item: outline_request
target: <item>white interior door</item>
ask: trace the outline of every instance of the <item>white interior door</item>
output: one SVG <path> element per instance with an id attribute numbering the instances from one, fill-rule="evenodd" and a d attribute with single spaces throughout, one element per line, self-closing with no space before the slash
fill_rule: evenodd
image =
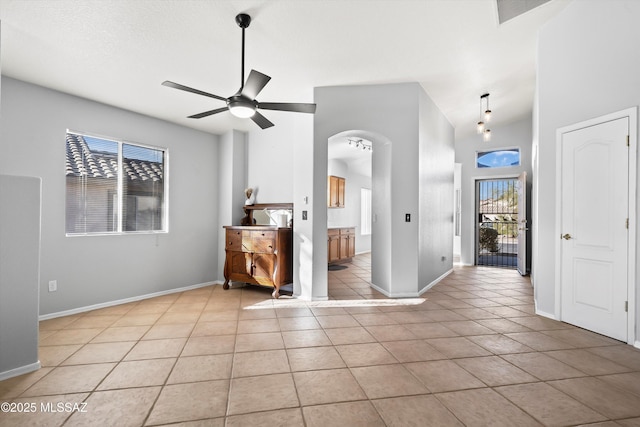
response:
<path id="1" fill-rule="evenodd" d="M 528 228 L 526 212 L 527 214 L 526 185 L 526 172 L 522 172 L 518 177 L 517 185 L 518 215 L 518 232 L 517 269 L 521 275 L 526 275 L 528 271 L 527 266 L 527 250 L 526 246 L 527 242 L 526 236 Z"/>
<path id="2" fill-rule="evenodd" d="M 561 316 L 563 321 L 621 340 L 627 341 L 627 317 L 626 306 L 628 290 L 628 269 L 629 165 L 627 139 L 629 129 L 627 117 L 567 132 L 562 134 L 561 193 L 561 251 Z"/>

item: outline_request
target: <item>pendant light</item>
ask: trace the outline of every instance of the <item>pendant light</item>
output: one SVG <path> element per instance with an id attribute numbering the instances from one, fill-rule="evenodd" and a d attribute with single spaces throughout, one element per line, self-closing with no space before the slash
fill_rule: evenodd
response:
<path id="1" fill-rule="evenodd" d="M 478 120 L 476 131 L 477 129 L 477 134 L 481 134 L 484 132 L 485 128 L 485 124 L 482 120 L 482 96 L 480 99 L 480 109 L 479 122 Z"/>
<path id="2" fill-rule="evenodd" d="M 492 113 L 489 107 L 489 95 L 488 93 L 484 95 L 482 95 L 486 97 L 486 109 L 484 112 L 485 122 L 487 122 L 488 123 L 491 119 L 491 113 Z"/>
<path id="3" fill-rule="evenodd" d="M 486 93 L 480 96 L 480 118 L 477 124 L 476 130 L 478 134 L 482 134 L 484 142 L 490 141 L 491 137 L 491 131 L 486 127 L 486 123 L 490 122 L 491 116 L 491 111 L 489 107 L 489 93 Z M 483 112 L 483 99 L 486 99 L 486 107 Z"/>

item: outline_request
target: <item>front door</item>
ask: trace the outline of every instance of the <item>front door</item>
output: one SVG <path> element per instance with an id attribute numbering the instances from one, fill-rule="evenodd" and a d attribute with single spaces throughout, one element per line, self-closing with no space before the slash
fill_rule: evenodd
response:
<path id="1" fill-rule="evenodd" d="M 477 238 L 476 245 L 477 249 L 476 260 L 477 265 L 516 268 L 520 249 L 518 244 L 519 224 L 519 217 L 526 218 L 526 211 L 520 211 L 519 194 L 517 190 L 518 182 L 516 178 L 506 178 L 504 179 L 489 179 L 476 181 L 476 198 L 478 222 L 476 228 Z"/>
<path id="2" fill-rule="evenodd" d="M 527 262 L 527 242 L 526 238 L 528 229 L 527 224 L 526 176 L 526 172 L 522 172 L 518 177 L 517 186 L 518 214 L 517 245 L 518 250 L 517 253 L 517 270 L 521 275 L 525 275 L 528 273 Z"/>
<path id="3" fill-rule="evenodd" d="M 561 236 L 561 304 L 561 320 L 623 341 L 627 340 L 628 249 L 629 187 L 629 161 L 627 141 L 629 130 L 629 118 L 625 117 L 562 133 L 561 138 L 562 161 L 561 166 Z"/>

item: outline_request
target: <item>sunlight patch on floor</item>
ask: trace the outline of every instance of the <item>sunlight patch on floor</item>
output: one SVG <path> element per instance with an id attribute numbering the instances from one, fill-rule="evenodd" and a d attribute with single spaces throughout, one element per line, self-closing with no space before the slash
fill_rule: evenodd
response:
<path id="1" fill-rule="evenodd" d="M 316 301 L 308 301 L 292 299 L 281 299 L 275 300 L 265 300 L 249 306 L 244 307 L 245 310 L 281 308 L 296 306 L 319 307 L 323 308 L 332 307 L 381 307 L 404 306 L 414 306 L 422 304 L 427 299 L 423 298 L 382 299 L 360 300 L 338 300 Z"/>

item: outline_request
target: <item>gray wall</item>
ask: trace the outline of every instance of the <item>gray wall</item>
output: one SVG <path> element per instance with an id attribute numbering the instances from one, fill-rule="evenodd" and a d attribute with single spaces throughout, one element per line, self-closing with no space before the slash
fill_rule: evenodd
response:
<path id="1" fill-rule="evenodd" d="M 455 157 L 454 140 L 454 129 L 444 115 L 423 90 L 419 90 L 419 169 L 418 173 L 419 187 L 419 207 L 418 274 L 418 288 L 422 291 L 453 268 L 453 233 L 454 161 Z"/>
<path id="2" fill-rule="evenodd" d="M 224 281 L 225 245 L 225 233 L 222 227 L 226 225 L 239 225 L 244 214 L 243 207 L 246 199 L 244 191 L 247 187 L 246 179 L 247 175 L 246 167 L 247 159 L 246 146 L 246 134 L 235 129 L 221 136 L 219 146 L 218 160 L 217 164 L 219 188 L 219 197 L 217 201 L 219 214 L 218 243 L 218 281 Z"/>
<path id="3" fill-rule="evenodd" d="M 38 294 L 40 251 L 40 179 L 31 177 L 23 177 L 0 175 L 0 380 L 38 369 L 40 365 L 38 358 Z"/>
<path id="4" fill-rule="evenodd" d="M 534 114 L 534 149 L 538 154 L 534 169 L 537 173 L 534 182 L 534 193 L 538 194 L 534 213 L 534 269 L 533 274 L 538 312 L 553 316 L 558 314 L 555 310 L 556 264 L 559 255 L 556 251 L 556 129 L 640 104 L 640 56 L 637 51 L 640 38 L 640 2 L 633 0 L 620 1 L 574 1 L 539 32 L 538 61 L 537 105 Z M 636 291 L 636 298 L 640 297 L 640 292 Z"/>
<path id="5" fill-rule="evenodd" d="M 530 115 L 514 122 L 497 127 L 491 126 L 492 140 L 484 143 L 481 135 L 475 135 L 456 141 L 455 150 L 456 162 L 461 164 L 461 199 L 462 204 L 461 233 L 461 263 L 467 265 L 473 265 L 475 261 L 475 224 L 476 220 L 475 213 L 475 180 L 482 179 L 513 177 L 518 176 L 522 171 L 527 172 L 527 179 L 530 185 L 532 177 L 532 159 L 531 155 L 532 135 L 532 120 Z M 500 168 L 476 168 L 476 152 L 481 151 L 504 148 L 516 148 L 520 148 L 521 161 L 519 166 Z M 531 200 L 528 202 L 528 218 L 531 219 Z"/>
<path id="6" fill-rule="evenodd" d="M 12 79 L 2 77 L 2 115 L 0 123 L 0 173 L 36 176 L 42 178 L 42 230 L 40 294 L 40 314 L 44 315 L 213 281 L 218 278 L 218 178 L 217 173 L 218 137 Z M 169 233 L 160 234 L 74 237 L 65 237 L 65 134 L 68 129 L 125 139 L 133 142 L 169 148 Z M 58 291 L 49 294 L 47 284 L 49 280 L 58 280 Z"/>
<path id="7" fill-rule="evenodd" d="M 373 142 L 372 178 L 373 186 L 373 211 L 376 218 L 372 239 L 372 280 L 375 285 L 392 296 L 414 296 L 430 277 L 439 277 L 450 269 L 445 265 L 430 264 L 438 252 L 437 261 L 444 252 L 450 261 L 452 255 L 451 234 L 453 179 L 453 129 L 417 83 L 330 87 L 315 88 L 315 100 L 318 105 L 314 123 L 314 194 L 326 196 L 327 142 L 330 137 L 345 131 L 357 130 L 367 139 Z M 314 237 L 319 241 L 314 246 L 313 260 L 316 265 L 326 262 L 326 201 L 316 196 L 314 203 Z M 433 223 L 421 222 L 419 218 L 430 215 L 433 209 L 447 211 L 449 233 L 442 242 L 435 228 L 444 223 L 439 219 Z M 433 150 L 434 157 L 443 156 L 444 169 L 427 169 L 430 164 L 425 158 Z M 314 286 L 326 295 L 326 271 L 314 275 Z M 441 207 L 438 195 L 449 192 Z M 428 263 L 427 271 L 418 270 L 421 263 Z M 405 222 L 405 213 L 412 214 L 412 222 Z M 428 244 L 419 234 L 432 237 Z"/>

